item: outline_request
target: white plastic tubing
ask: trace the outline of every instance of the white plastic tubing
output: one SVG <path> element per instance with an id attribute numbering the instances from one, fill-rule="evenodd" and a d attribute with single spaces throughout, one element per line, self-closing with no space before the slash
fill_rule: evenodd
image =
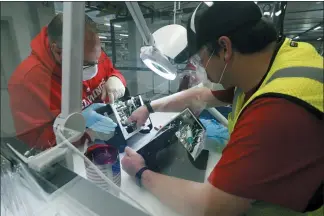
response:
<path id="1" fill-rule="evenodd" d="M 216 118 L 216 120 L 220 121 L 224 126 L 228 127 L 228 121 L 219 111 L 214 108 L 209 108 L 207 109 L 210 114 Z"/>

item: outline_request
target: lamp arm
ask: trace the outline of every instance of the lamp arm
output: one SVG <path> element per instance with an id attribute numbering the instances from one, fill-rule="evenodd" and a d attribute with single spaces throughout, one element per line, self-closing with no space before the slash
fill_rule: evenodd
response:
<path id="1" fill-rule="evenodd" d="M 133 18 L 138 30 L 142 37 L 144 41 L 145 45 L 153 46 L 155 44 L 153 36 L 148 27 L 143 15 L 137 2 L 126 1 L 125 3 L 130 13 Z"/>

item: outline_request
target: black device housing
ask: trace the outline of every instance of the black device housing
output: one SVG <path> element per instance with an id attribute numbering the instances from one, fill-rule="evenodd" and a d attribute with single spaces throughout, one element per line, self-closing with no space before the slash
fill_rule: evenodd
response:
<path id="1" fill-rule="evenodd" d="M 127 146 L 127 142 L 119 126 L 117 126 L 115 130 L 115 133 L 113 137 L 105 142 L 108 144 L 112 145 L 119 149 L 119 152 L 124 152 L 125 147 Z M 112 108 L 110 104 L 105 105 L 107 106 L 101 107 L 95 110 L 98 113 L 102 115 L 109 116 L 113 114 L 114 113 Z M 126 87 L 124 96 L 118 100 L 125 101 L 131 99 L 131 96 L 129 91 Z M 148 129 L 143 129 L 139 132 L 142 133 L 149 133 L 151 130 L 153 126 L 150 118 L 150 124 Z"/>
<path id="2" fill-rule="evenodd" d="M 172 176 L 180 178 L 194 181 L 199 182 L 204 182 L 209 154 L 209 150 L 202 150 L 198 157 L 194 160 L 192 156 L 183 145 L 179 141 L 175 134 L 179 130 L 179 126 L 172 127 L 168 127 L 170 123 L 178 121 L 176 117 L 160 131 L 157 136 L 146 145 L 137 151 L 144 159 L 148 168 L 153 171 Z"/>

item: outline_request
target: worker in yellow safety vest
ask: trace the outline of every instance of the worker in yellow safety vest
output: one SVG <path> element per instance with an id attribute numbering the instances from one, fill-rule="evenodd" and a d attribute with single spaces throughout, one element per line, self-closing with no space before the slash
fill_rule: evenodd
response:
<path id="1" fill-rule="evenodd" d="M 228 127 L 230 134 L 230 139 L 223 151 L 222 156 L 205 183 L 198 183 L 163 175 L 152 171 L 147 167 L 143 158 L 132 149 L 126 147 L 126 154 L 122 160 L 123 169 L 130 175 L 135 177 L 141 186 L 147 189 L 163 202 L 183 215 L 205 215 L 288 216 L 323 215 L 324 147 L 323 59 L 311 44 L 296 41 L 278 35 L 273 25 L 264 19 L 257 5 L 253 2 L 213 2 L 212 6 L 201 3 L 189 19 L 187 30 L 188 46 L 191 64 L 195 66 L 198 75 L 204 84 L 204 87 L 190 89 L 147 103 L 132 113 L 130 120 L 142 125 L 152 112 L 177 112 L 187 108 L 196 113 L 207 107 L 232 105 L 232 111 L 228 118 Z"/>

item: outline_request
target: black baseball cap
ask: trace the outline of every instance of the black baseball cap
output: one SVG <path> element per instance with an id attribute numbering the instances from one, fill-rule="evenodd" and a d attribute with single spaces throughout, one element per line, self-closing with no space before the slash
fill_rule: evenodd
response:
<path id="1" fill-rule="evenodd" d="M 255 24 L 261 20 L 262 16 L 260 8 L 253 2 L 220 2 L 216 1 L 218 2 L 213 2 L 212 6 L 209 6 L 202 2 L 196 9 L 191 16 L 188 21 L 187 28 L 188 50 L 190 57 L 198 52 L 202 47 L 208 43 L 213 42 L 218 38 L 222 36 L 230 36 L 234 32 L 240 29 L 255 25 Z"/>

